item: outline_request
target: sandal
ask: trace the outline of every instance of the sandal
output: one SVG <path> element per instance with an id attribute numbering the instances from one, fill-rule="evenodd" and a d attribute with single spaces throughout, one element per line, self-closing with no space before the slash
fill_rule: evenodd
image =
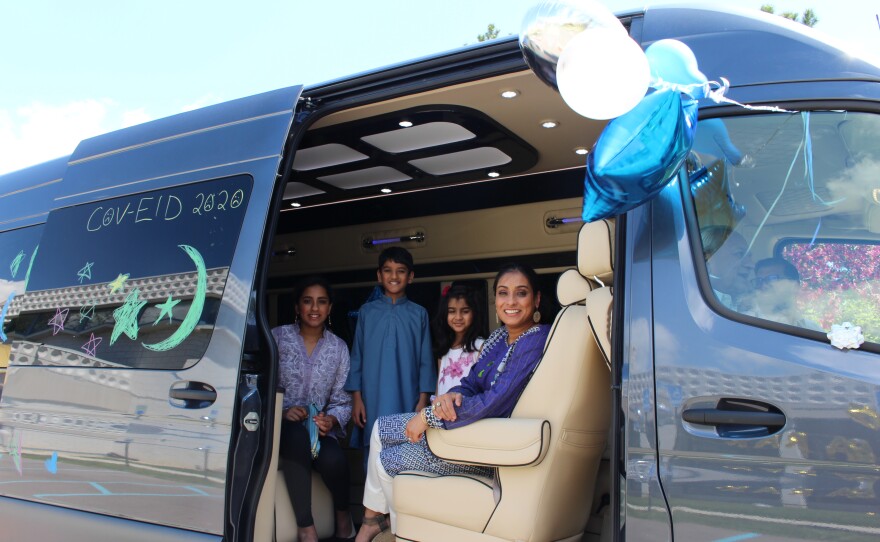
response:
<path id="1" fill-rule="evenodd" d="M 390 534 L 390 526 L 389 517 L 384 514 L 371 517 L 364 517 L 362 520 L 362 525 L 377 526 L 381 530 L 370 540 L 378 540 L 386 533 Z"/>

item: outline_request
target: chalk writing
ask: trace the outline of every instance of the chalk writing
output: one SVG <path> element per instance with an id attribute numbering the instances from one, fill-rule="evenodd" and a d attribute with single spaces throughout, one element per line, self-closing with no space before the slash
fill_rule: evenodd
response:
<path id="1" fill-rule="evenodd" d="M 15 257 L 11 262 L 10 267 L 11 277 L 14 278 L 19 270 L 19 267 L 25 255 L 24 251 L 22 249 Z"/>
<path id="2" fill-rule="evenodd" d="M 242 204 L 244 197 L 244 193 L 240 188 L 234 192 L 230 203 L 230 207 L 234 209 L 238 207 Z"/>
<path id="3" fill-rule="evenodd" d="M 49 320 L 48 325 L 53 328 L 53 336 L 64 330 L 64 323 L 69 313 L 69 309 L 62 310 L 61 308 L 56 308 L 56 313 L 54 317 Z"/>
<path id="4" fill-rule="evenodd" d="M 117 278 L 108 284 L 108 286 L 111 290 L 111 294 L 115 293 L 119 290 L 123 288 L 126 282 L 130 275 L 128 274 L 118 274 Z"/>
<path id="5" fill-rule="evenodd" d="M 15 295 L 15 292 L 10 292 L 5 304 L 0 312 L 0 342 L 6 343 L 7 337 L 4 332 L 4 325 L 5 319 L 9 306 L 10 306 Z"/>
<path id="6" fill-rule="evenodd" d="M 207 280 L 205 264 L 201 254 L 193 247 L 186 245 L 178 245 L 193 261 L 197 270 L 197 285 L 191 305 L 185 317 L 176 331 L 164 340 L 153 344 L 142 343 L 145 348 L 155 351 L 165 351 L 176 347 L 191 334 L 200 319 L 204 305 L 207 286 Z"/>
<path id="7" fill-rule="evenodd" d="M 91 280 L 92 276 L 91 272 L 94 262 L 88 262 L 76 273 L 80 283 L 82 283 L 85 278 Z"/>
<path id="8" fill-rule="evenodd" d="M 167 314 L 169 319 L 169 323 L 173 322 L 173 309 L 181 300 L 172 300 L 172 296 L 168 296 L 168 297 L 165 303 L 155 305 L 156 308 L 160 309 L 159 314 L 153 324 L 154 326 Z"/>
<path id="9" fill-rule="evenodd" d="M 124 302 L 121 306 L 114 310 L 113 314 L 115 322 L 111 335 L 110 344 L 112 346 L 118 337 L 123 333 L 133 340 L 137 340 L 138 328 L 138 314 L 141 308 L 147 304 L 147 301 L 139 300 L 140 289 L 134 288 L 127 296 Z"/>
<path id="10" fill-rule="evenodd" d="M 92 357 L 96 357 L 96 349 L 104 339 L 101 337 L 95 337 L 94 333 L 90 333 L 90 338 L 87 342 L 80 347 L 88 356 Z"/>
<path id="11" fill-rule="evenodd" d="M 118 226 L 128 221 L 136 223 L 158 220 L 171 221 L 180 216 L 184 205 L 177 196 L 169 195 L 158 197 L 141 197 L 135 205 L 130 201 L 123 206 L 97 206 L 90 215 L 86 224 L 87 231 L 94 232 L 106 227 Z M 162 202 L 165 197 L 164 209 Z"/>

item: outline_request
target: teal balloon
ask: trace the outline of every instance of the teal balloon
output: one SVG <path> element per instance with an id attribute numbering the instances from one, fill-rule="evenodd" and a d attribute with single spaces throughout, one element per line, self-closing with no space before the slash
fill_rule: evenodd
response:
<path id="1" fill-rule="evenodd" d="M 697 60 L 694 53 L 687 45 L 680 41 L 672 39 L 663 39 L 653 43 L 644 51 L 650 67 L 652 81 L 656 88 L 670 88 L 687 93 L 692 97 L 698 99 L 704 97 L 704 90 L 702 86 L 707 82 L 707 77 L 699 70 Z"/>
<path id="2" fill-rule="evenodd" d="M 584 186 L 583 220 L 589 222 L 621 214 L 649 200 L 662 190 L 676 175 L 693 145 L 697 116 L 697 101 L 688 99 L 683 101 L 680 91 L 662 90 L 648 95 L 632 110 L 608 123 L 588 155 Z"/>

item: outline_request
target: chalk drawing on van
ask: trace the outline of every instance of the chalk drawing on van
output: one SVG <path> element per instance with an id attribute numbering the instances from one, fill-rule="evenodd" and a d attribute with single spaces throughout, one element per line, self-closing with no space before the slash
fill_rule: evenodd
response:
<path id="1" fill-rule="evenodd" d="M 154 323 L 153 324 L 154 326 L 159 323 L 166 314 L 169 319 L 169 323 L 173 322 L 173 309 L 181 300 L 173 300 L 173 297 L 169 295 L 164 303 L 155 305 L 156 308 L 161 309 Z"/>
<path id="2" fill-rule="evenodd" d="M 189 310 L 180 325 L 174 333 L 162 341 L 155 343 L 142 343 L 145 348 L 155 351 L 166 351 L 179 345 L 192 333 L 200 319 L 204 305 L 207 288 L 207 273 L 204 261 L 198 250 L 188 245 L 178 245 L 193 261 L 197 270 L 197 282 L 195 292 Z"/>
<path id="3" fill-rule="evenodd" d="M 138 314 L 141 308 L 147 304 L 147 301 L 139 300 L 140 292 L 139 288 L 134 288 L 127 296 L 124 302 L 121 306 L 114 310 L 113 315 L 115 322 L 111 335 L 110 344 L 112 346 L 119 336 L 124 333 L 131 339 L 136 340 L 138 333 Z M 126 279 L 129 276 L 125 275 Z"/>
<path id="4" fill-rule="evenodd" d="M 110 282 L 108 286 L 111 290 L 111 294 L 115 293 L 119 290 L 124 288 L 126 282 L 130 275 L 128 273 L 124 274 L 118 274 L 117 278 Z"/>
<path id="5" fill-rule="evenodd" d="M 57 452 L 53 452 L 50 458 L 46 459 L 44 462 L 45 469 L 52 474 L 57 474 L 57 464 L 58 456 Z"/>
<path id="6" fill-rule="evenodd" d="M 56 309 L 56 314 L 49 320 L 48 325 L 53 328 L 53 336 L 64 330 L 64 324 L 69 312 L 69 309 L 64 309 L 63 311 L 60 307 Z"/>
<path id="7" fill-rule="evenodd" d="M 88 341 L 80 347 L 88 356 L 92 357 L 96 357 L 96 352 L 97 348 L 101 343 L 104 339 L 101 337 L 95 337 L 94 333 L 91 333 Z"/>
<path id="8" fill-rule="evenodd" d="M 12 278 L 15 278 L 18 272 L 21 263 L 25 256 L 25 252 L 22 250 L 15 256 L 10 265 L 10 271 Z"/>
<path id="9" fill-rule="evenodd" d="M 3 329 L 6 316 L 8 309 L 10 306 L 14 297 L 15 297 L 15 291 L 9 293 L 8 297 L 5 303 L 0 311 L 0 342 L 6 343 L 7 337 L 5 334 Z"/>
<path id="10" fill-rule="evenodd" d="M 94 300 L 92 300 L 89 305 L 84 305 L 80 307 L 80 322 L 85 322 L 85 321 L 93 319 L 96 307 Z"/>
<path id="11" fill-rule="evenodd" d="M 25 278 L 24 291 L 26 292 L 33 264 L 39 248 L 38 244 L 34 249 L 34 250 L 31 256 L 26 274 Z"/>
<path id="12" fill-rule="evenodd" d="M 91 273 L 94 262 L 88 262 L 76 273 L 80 283 L 82 283 L 84 279 L 92 280 L 92 275 Z"/>

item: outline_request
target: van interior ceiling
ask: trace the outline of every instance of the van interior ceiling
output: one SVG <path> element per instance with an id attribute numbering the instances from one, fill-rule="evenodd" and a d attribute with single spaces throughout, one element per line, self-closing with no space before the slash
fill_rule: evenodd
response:
<path id="1" fill-rule="evenodd" d="M 606 124 L 574 114 L 557 92 L 540 81 L 531 71 L 519 71 L 338 110 L 314 120 L 297 145 L 287 180 L 269 271 L 267 294 L 269 323 L 274 326 L 292 322 L 293 287 L 297 279 L 314 273 L 328 277 L 337 295 L 330 318 L 334 332 L 351 344 L 357 311 L 374 290 L 376 257 L 389 243 L 404 246 L 414 254 L 416 277 L 406 294 L 433 314 L 443 286 L 453 280 L 469 280 L 482 292 L 491 327 L 496 327 L 491 280 L 501 263 L 514 260 L 532 265 L 539 273 L 550 313 L 543 317 L 549 324 L 560 307 L 555 304 L 557 276 L 575 266 L 586 154 Z M 351 511 L 359 515 L 362 490 L 359 450 L 347 449 L 352 469 Z M 282 478 L 273 481 L 276 487 L 276 536 L 282 536 L 278 526 L 294 521 L 281 508 L 286 501 Z M 593 503 L 607 502 L 609 472 L 606 453 L 597 495 Z M 598 538 L 602 521 L 594 519 L 589 530 Z M 333 523 L 315 510 L 316 525 Z"/>

